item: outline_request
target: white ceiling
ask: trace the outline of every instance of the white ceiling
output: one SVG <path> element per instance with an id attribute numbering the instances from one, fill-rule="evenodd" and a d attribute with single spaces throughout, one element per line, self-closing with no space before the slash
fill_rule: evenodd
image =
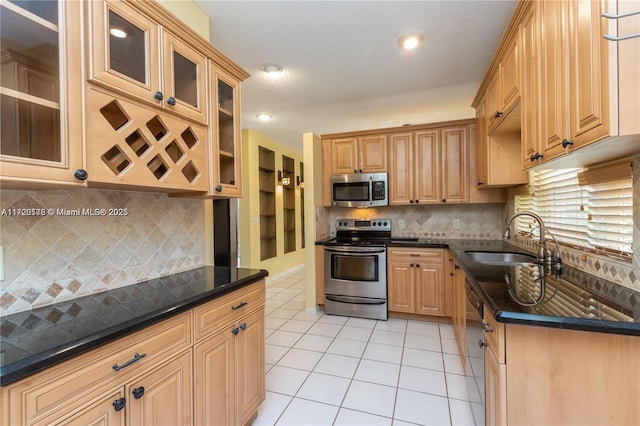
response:
<path id="1" fill-rule="evenodd" d="M 242 127 L 252 129 L 274 140 L 301 150 L 303 132 L 320 134 L 388 127 L 474 117 L 470 104 L 518 1 L 225 1 L 195 0 L 211 18 L 211 43 L 253 75 L 242 84 Z M 396 43 L 403 34 L 415 32 L 424 34 L 424 41 L 416 50 L 404 51 Z M 279 79 L 271 79 L 259 69 L 263 63 L 279 63 L 285 69 Z M 255 116 L 263 111 L 275 117 L 269 123 L 260 122 Z"/>

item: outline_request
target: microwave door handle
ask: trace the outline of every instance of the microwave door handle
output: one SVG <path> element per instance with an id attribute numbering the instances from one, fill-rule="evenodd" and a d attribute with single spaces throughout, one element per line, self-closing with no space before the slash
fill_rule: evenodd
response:
<path id="1" fill-rule="evenodd" d="M 371 177 L 369 177 L 369 204 L 372 205 L 373 205 L 373 178 Z"/>

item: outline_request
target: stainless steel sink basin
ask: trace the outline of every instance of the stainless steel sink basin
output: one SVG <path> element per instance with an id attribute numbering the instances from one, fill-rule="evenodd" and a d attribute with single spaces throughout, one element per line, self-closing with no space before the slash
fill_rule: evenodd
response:
<path id="1" fill-rule="evenodd" d="M 526 254 L 509 252 L 497 252 L 475 251 L 466 251 L 465 253 L 475 262 L 490 265 L 528 265 L 536 262 L 537 258 L 534 256 Z"/>

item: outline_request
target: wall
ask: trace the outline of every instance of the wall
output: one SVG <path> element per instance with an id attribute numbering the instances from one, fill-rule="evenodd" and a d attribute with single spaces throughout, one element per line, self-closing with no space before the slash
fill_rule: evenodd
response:
<path id="1" fill-rule="evenodd" d="M 276 275 L 304 264 L 304 249 L 301 249 L 301 228 L 299 187 L 296 187 L 296 251 L 284 254 L 284 247 L 283 236 L 284 232 L 283 213 L 282 186 L 276 184 L 276 216 L 277 256 L 264 261 L 260 261 L 260 223 L 258 151 L 258 147 L 262 146 L 275 152 L 275 158 L 276 170 L 282 170 L 282 154 L 294 159 L 296 174 L 299 175 L 299 163 L 302 159 L 302 152 L 293 149 L 268 138 L 252 130 L 243 130 L 242 134 L 244 198 L 239 202 L 239 254 L 241 267 L 256 268 L 268 270 L 270 275 Z M 306 220 L 314 220 L 308 214 Z"/>
<path id="2" fill-rule="evenodd" d="M 0 243 L 4 250 L 5 280 L 0 283 L 0 314 L 5 315 L 110 289 L 132 284 L 154 278 L 203 266 L 205 257 L 205 243 L 203 236 L 205 229 L 203 202 L 199 200 L 173 199 L 161 194 L 85 189 L 70 189 L 49 191 L 23 191 L 1 190 L 0 205 L 2 209 L 22 208 L 51 209 L 126 209 L 126 216 L 65 216 L 55 213 L 44 216 L 13 216 L 3 215 L 0 219 Z"/>
<path id="3" fill-rule="evenodd" d="M 162 6 L 181 20 L 194 31 L 207 40 L 210 40 L 209 24 L 210 20 L 209 16 L 198 6 L 192 0 L 157 0 Z"/>

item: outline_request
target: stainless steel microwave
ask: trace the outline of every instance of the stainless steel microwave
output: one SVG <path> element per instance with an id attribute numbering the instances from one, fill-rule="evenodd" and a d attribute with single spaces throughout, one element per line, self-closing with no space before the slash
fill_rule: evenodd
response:
<path id="1" fill-rule="evenodd" d="M 388 205 L 388 177 L 387 173 L 361 173 L 359 174 L 353 174 L 337 175 L 331 176 L 330 182 L 331 186 L 332 205 L 342 207 L 371 207 L 384 206 Z"/>

